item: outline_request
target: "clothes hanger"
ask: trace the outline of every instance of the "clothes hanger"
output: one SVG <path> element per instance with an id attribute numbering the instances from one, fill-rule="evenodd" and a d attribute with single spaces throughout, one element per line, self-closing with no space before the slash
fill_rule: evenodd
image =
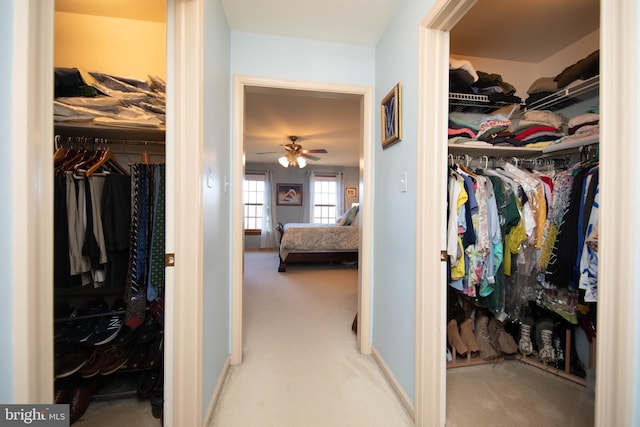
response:
<path id="1" fill-rule="evenodd" d="M 106 166 L 115 168 L 111 169 L 119 173 L 126 175 L 128 174 L 126 170 L 118 163 L 113 152 L 109 149 L 103 151 L 102 155 L 95 164 L 88 169 L 85 174 L 87 177 L 97 172 L 101 167 Z"/>

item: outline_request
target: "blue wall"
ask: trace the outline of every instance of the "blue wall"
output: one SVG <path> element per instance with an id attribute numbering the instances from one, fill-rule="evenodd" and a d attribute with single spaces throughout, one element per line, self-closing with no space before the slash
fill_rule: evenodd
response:
<path id="1" fill-rule="evenodd" d="M 230 34 L 222 6 L 220 1 L 206 1 L 205 6 L 204 63 L 204 164 L 205 176 L 203 185 L 204 227 L 204 243 L 203 276 L 204 280 L 203 301 L 194 301 L 194 304 L 203 303 L 203 416 L 205 415 L 214 392 L 216 385 L 230 352 L 230 250 L 231 245 L 230 228 L 230 196 L 224 189 L 225 177 L 230 177 L 230 112 L 229 107 L 231 100 L 229 84 L 230 50 Z"/>
<path id="2" fill-rule="evenodd" d="M 380 117 L 377 113 L 375 119 L 376 142 L 375 160 L 374 247 L 374 274 L 372 342 L 374 347 L 383 358 L 410 399 L 415 403 L 415 272 L 416 197 L 416 164 L 418 68 L 418 32 L 420 22 L 434 2 L 430 0 L 402 0 L 395 16 L 376 46 L 376 73 L 375 98 L 377 106 L 398 81 L 402 83 L 402 140 L 383 151 L 380 142 Z M 408 192 L 401 192 L 400 178 L 406 172 L 408 179 Z"/>
<path id="3" fill-rule="evenodd" d="M 12 269 L 12 259 L 11 252 L 12 238 L 11 181 L 11 174 L 7 172 L 0 182 L 0 237 L 0 270 L 2 274 L 0 280 L 0 348 L 7 350 L 0 352 L 0 385 L 0 402 L 13 402 L 13 379 L 12 368 L 13 362 L 11 349 L 12 345 L 12 284 L 14 280 Z M 11 171 L 12 116 L 11 111 L 12 78 L 10 57 L 13 53 L 13 0 L 0 0 L 0 51 L 5 59 L 5 65 L 0 68 L 0 91 L 3 95 L 0 99 L 0 142 L 0 170 Z"/>
<path id="4" fill-rule="evenodd" d="M 356 84 L 374 86 L 374 49 L 369 47 L 341 44 L 274 36 L 247 33 L 231 32 L 231 73 L 250 76 L 309 81 Z"/>

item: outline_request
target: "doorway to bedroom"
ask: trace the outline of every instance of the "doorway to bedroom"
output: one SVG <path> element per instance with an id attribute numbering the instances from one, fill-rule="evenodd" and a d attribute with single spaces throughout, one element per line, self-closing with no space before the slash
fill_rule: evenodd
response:
<path id="1" fill-rule="evenodd" d="M 258 79 L 236 78 L 234 92 L 234 164 L 237 168 L 233 179 L 238 183 L 248 179 L 251 183 L 250 193 L 272 192 L 274 196 L 254 197 L 246 207 L 242 191 L 234 192 L 234 217 L 243 219 L 242 223 L 236 223 L 233 230 L 236 246 L 233 252 L 232 363 L 242 362 L 244 332 L 251 335 L 250 326 L 250 280 L 257 274 L 276 282 L 290 284 L 299 274 L 320 275 L 333 269 L 334 279 L 318 279 L 333 282 L 337 280 L 351 281 L 352 293 L 349 321 L 341 326 L 351 334 L 351 322 L 358 311 L 360 319 L 359 334 L 353 335 L 362 353 L 370 352 L 369 333 L 369 265 L 370 217 L 363 208 L 355 226 L 360 229 L 358 263 L 327 263 L 296 265 L 278 274 L 279 263 L 277 223 L 313 223 L 312 190 L 309 182 L 325 181 L 336 188 L 338 202 L 331 206 L 336 220 L 353 205 L 368 206 L 371 197 L 367 165 L 371 165 L 371 88 L 349 85 L 306 83 Z M 292 143 L 300 145 L 306 164 L 282 164 L 279 159 L 288 155 Z M 276 196 L 279 186 L 295 187 L 302 197 L 292 203 L 280 200 Z M 268 230 L 263 231 L 261 214 L 268 216 Z M 349 304 L 343 299 L 341 304 Z"/>

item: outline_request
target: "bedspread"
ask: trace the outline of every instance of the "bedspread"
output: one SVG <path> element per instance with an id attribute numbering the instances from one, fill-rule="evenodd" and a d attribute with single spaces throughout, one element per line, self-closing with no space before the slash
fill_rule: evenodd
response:
<path id="1" fill-rule="evenodd" d="M 332 224 L 320 224 L 290 223 L 285 225 L 280 247 L 280 257 L 285 260 L 290 252 L 338 252 L 357 251 L 359 247 L 359 227 L 355 226 L 340 226 Z"/>

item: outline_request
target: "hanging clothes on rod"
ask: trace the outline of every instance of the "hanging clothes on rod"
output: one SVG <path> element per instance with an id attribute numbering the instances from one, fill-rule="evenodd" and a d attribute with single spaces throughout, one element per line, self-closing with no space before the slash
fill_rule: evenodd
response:
<path id="1" fill-rule="evenodd" d="M 473 300 L 479 305 L 487 307 L 503 318 L 519 319 L 527 300 L 540 300 L 541 290 L 547 291 L 549 304 L 558 301 L 566 302 L 569 293 L 569 312 L 577 299 L 577 288 L 590 289 L 590 295 L 598 294 L 595 273 L 597 266 L 597 255 L 592 248 L 597 247 L 597 171 L 585 161 L 566 168 L 566 159 L 557 160 L 562 170 L 556 170 L 554 159 L 495 159 L 449 156 L 447 249 L 449 265 L 449 285 Z M 587 184 L 573 186 L 576 181 Z"/>

